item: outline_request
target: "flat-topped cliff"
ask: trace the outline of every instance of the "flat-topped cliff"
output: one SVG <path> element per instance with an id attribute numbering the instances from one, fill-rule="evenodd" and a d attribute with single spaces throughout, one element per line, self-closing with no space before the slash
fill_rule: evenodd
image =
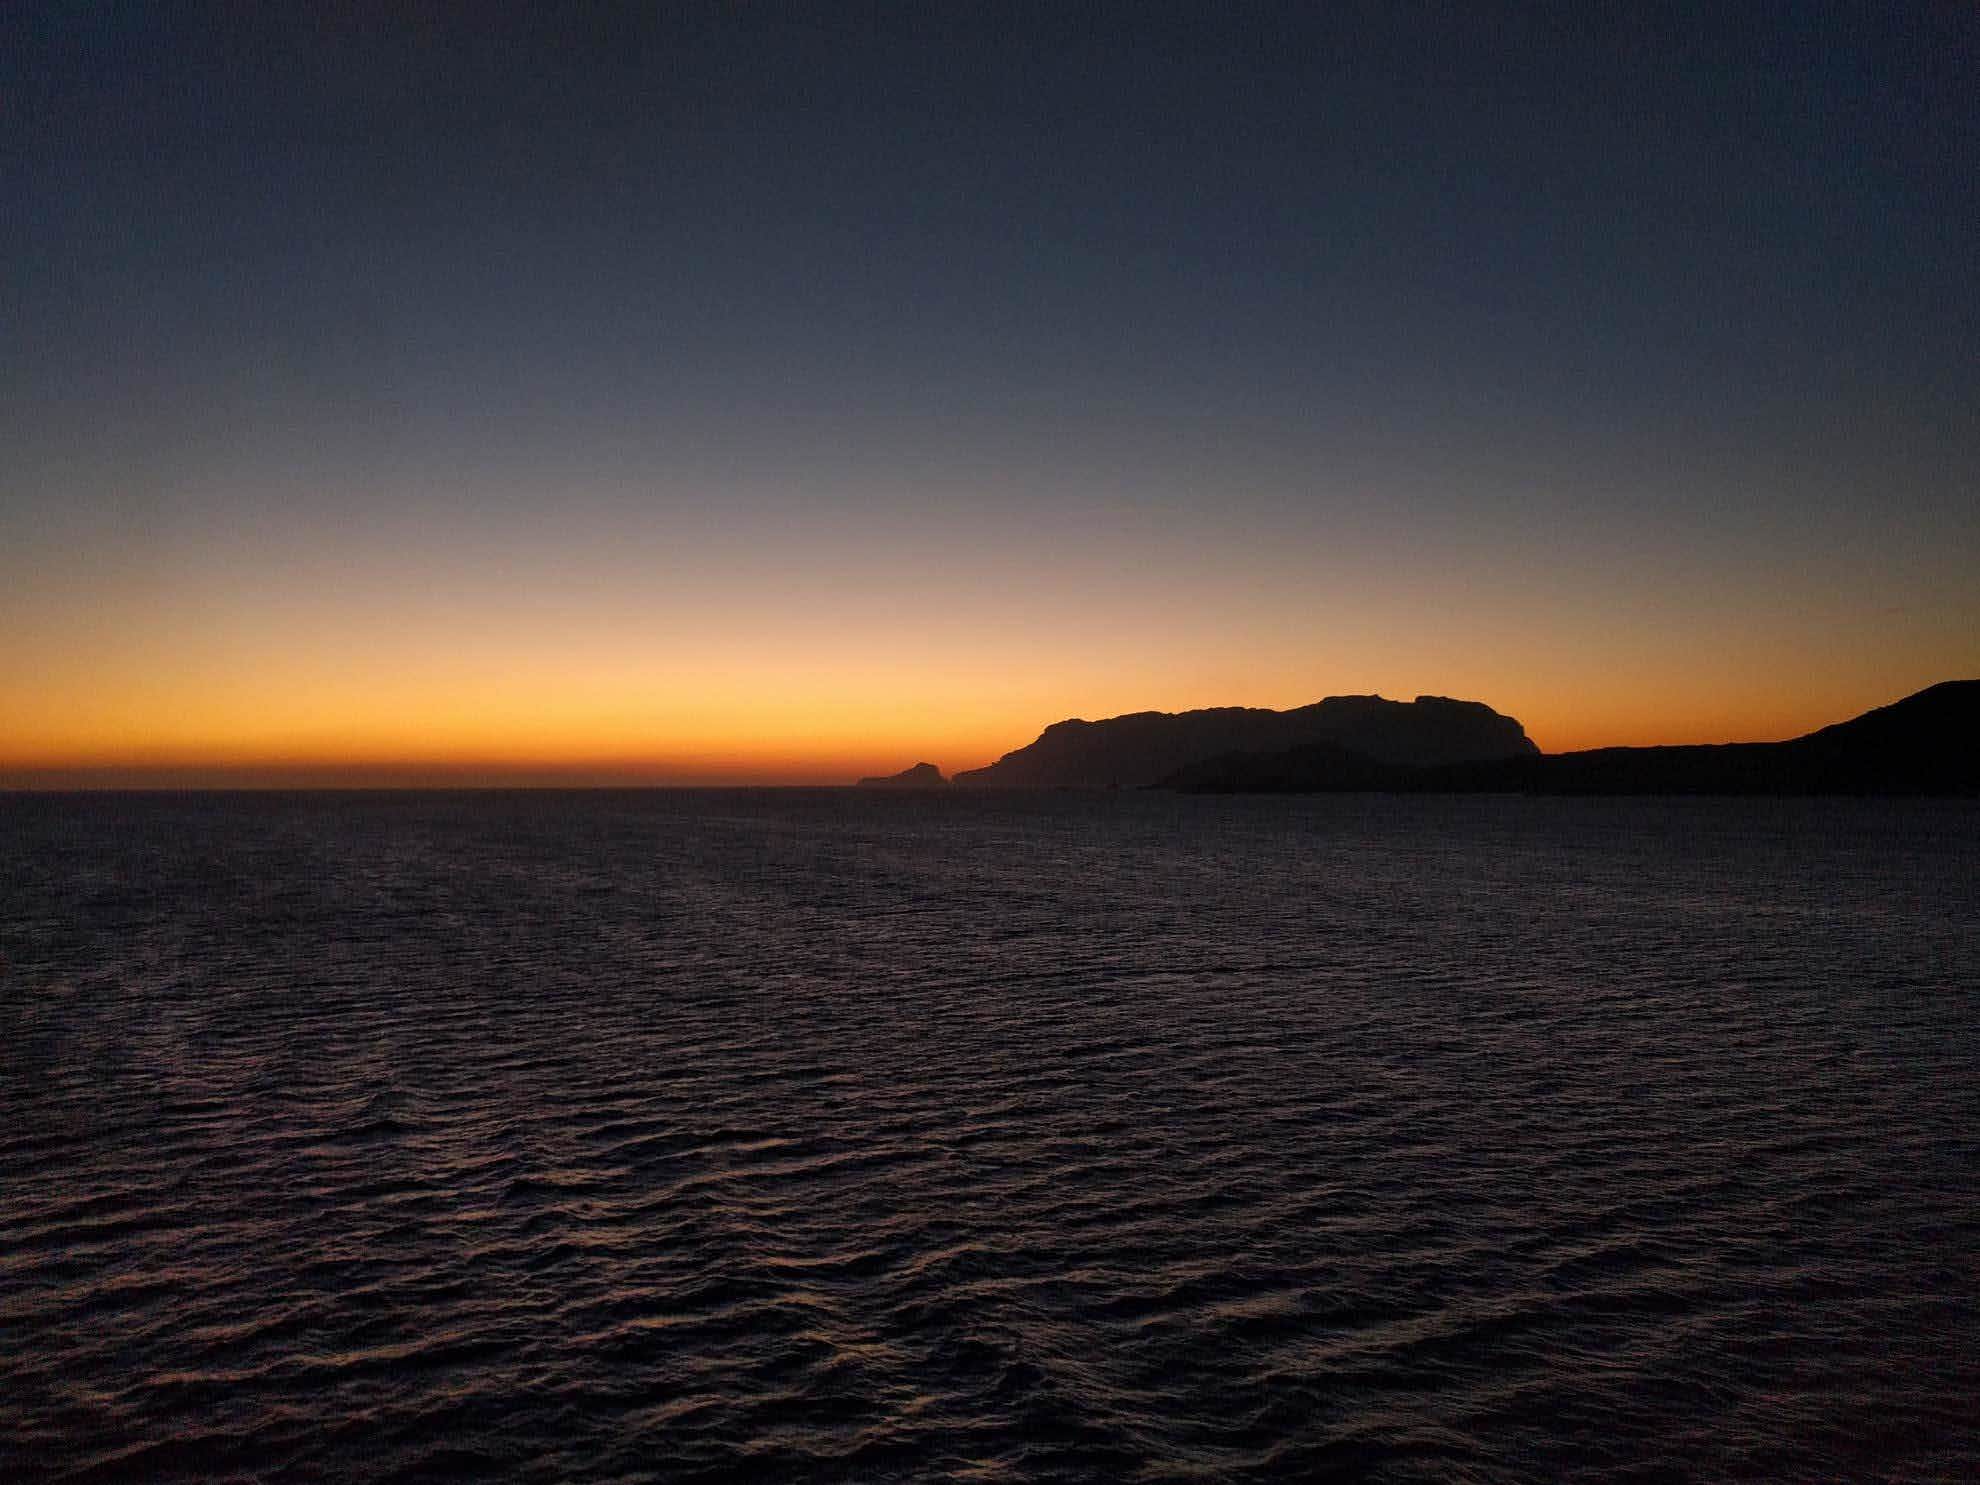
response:
<path id="1" fill-rule="evenodd" d="M 953 780 L 958 786 L 1107 789 L 1149 787 L 1188 765 L 1226 753 L 1275 751 L 1311 744 L 1327 743 L 1378 763 L 1414 767 L 1536 755 L 1538 751 L 1518 721 L 1478 702 L 1426 696 L 1405 703 L 1376 696 L 1337 696 L 1288 711 L 1232 707 L 1171 713 L 1139 712 L 1096 721 L 1070 720 L 1052 724 L 1034 741 L 984 768 L 959 772 Z"/>

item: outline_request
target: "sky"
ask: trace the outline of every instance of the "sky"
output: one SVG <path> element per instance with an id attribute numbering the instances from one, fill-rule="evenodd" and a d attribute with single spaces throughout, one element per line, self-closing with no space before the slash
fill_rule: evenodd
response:
<path id="1" fill-rule="evenodd" d="M 1542 748 L 1788 737 L 1980 668 L 1980 20 L 1970 4 L 1141 4 L 631 7 L 11 5 L 0 27 L 0 782 L 836 782 L 929 759 L 947 771 L 986 763 L 1059 718 L 1214 705 L 1295 706 L 1335 693 L 1472 697 L 1518 717 Z"/>

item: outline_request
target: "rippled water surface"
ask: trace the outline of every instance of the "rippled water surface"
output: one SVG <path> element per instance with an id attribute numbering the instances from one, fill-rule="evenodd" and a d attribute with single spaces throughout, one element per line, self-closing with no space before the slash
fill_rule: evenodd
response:
<path id="1" fill-rule="evenodd" d="M 1435 1480 L 1962 1479 L 1980 1475 L 1980 809 L 1971 804 L 655 793 L 0 798 L 0 1478 L 218 1478 Z"/>

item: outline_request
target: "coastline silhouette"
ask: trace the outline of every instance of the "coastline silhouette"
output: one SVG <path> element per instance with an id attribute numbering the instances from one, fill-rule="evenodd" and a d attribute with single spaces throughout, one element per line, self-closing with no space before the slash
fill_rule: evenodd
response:
<path id="1" fill-rule="evenodd" d="M 1341 696 L 1284 712 L 1236 707 L 1058 722 L 993 765 L 956 773 L 954 787 L 1083 789 L 1150 788 L 1189 793 L 1439 792 L 1446 793 L 1795 795 L 1980 795 L 1980 679 L 1943 682 L 1855 718 L 1786 741 L 1611 748 L 1544 754 L 1528 739 L 1520 722 L 1480 702 L 1423 696 L 1408 704 L 1373 696 Z M 917 787 L 943 782 L 935 765 L 922 763 L 897 775 L 860 780 L 867 787 Z"/>

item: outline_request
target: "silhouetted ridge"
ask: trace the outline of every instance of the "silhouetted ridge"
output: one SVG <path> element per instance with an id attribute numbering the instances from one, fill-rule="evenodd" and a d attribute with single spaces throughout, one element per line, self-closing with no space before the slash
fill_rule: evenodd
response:
<path id="1" fill-rule="evenodd" d="M 1164 778 L 1161 786 L 1191 792 L 1322 792 L 1371 789 L 1419 792 L 1516 792 L 1566 794 L 1980 794 L 1980 680 L 1940 683 L 1903 700 L 1795 739 L 1777 743 L 1615 748 L 1384 770 L 1379 761 L 1342 756 L 1339 749 L 1300 747 L 1269 753 L 1232 753 L 1180 768 Z"/>
<path id="2" fill-rule="evenodd" d="M 1063 788 L 1138 788 L 1154 784 L 1192 763 L 1234 751 L 1269 752 L 1324 742 L 1377 763 L 1418 767 L 1471 760 L 1526 756 L 1538 752 L 1519 723 L 1481 703 L 1425 696 L 1407 704 L 1373 696 L 1340 696 L 1288 711 L 1231 707 L 1174 713 L 1140 712 L 1097 721 L 1069 720 L 1048 726 L 1037 740 L 985 768 L 957 773 L 958 785 Z"/>
<path id="3" fill-rule="evenodd" d="M 948 782 L 933 763 L 921 762 L 895 775 L 865 777 L 858 780 L 858 787 L 873 788 L 922 788 L 945 787 Z"/>
<path id="4" fill-rule="evenodd" d="M 1285 793 L 1386 791 L 1404 788 L 1419 770 L 1378 761 L 1330 742 L 1317 742 L 1277 752 L 1233 753 L 1189 765 L 1168 776 L 1157 787 L 1195 793 Z"/>

